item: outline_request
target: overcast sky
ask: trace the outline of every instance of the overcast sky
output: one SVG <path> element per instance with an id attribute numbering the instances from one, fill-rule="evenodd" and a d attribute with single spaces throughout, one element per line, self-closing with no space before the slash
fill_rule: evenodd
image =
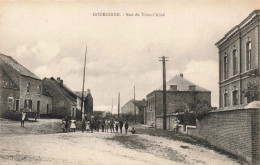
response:
<path id="1" fill-rule="evenodd" d="M 73 90 L 82 90 L 82 79 L 85 50 L 88 46 L 87 55 L 86 80 L 85 87 L 91 89 L 94 100 L 94 110 L 111 110 L 112 98 L 114 99 L 114 113 L 116 109 L 118 92 L 121 92 L 121 106 L 134 97 L 133 89 L 136 85 L 136 99 L 143 99 L 150 92 L 162 85 L 162 64 L 158 61 L 158 57 L 164 55 L 169 57 L 166 67 L 168 80 L 178 74 L 183 73 L 185 78 L 207 89 L 212 91 L 212 106 L 218 106 L 218 51 L 215 45 L 231 28 L 238 24 L 254 10 L 260 9 L 260 3 L 256 1 L 228 1 L 194 1 L 170 2 L 162 1 L 157 3 L 153 2 L 98 2 L 89 2 L 85 1 L 71 2 L 0 2 L 0 53 L 12 56 L 16 60 L 41 78 L 48 77 L 61 77 L 66 85 Z M 153 17 L 143 16 L 127 17 L 125 13 L 165 13 L 164 17 Z M 121 13 L 120 17 L 92 16 L 98 12 L 112 12 Z"/>

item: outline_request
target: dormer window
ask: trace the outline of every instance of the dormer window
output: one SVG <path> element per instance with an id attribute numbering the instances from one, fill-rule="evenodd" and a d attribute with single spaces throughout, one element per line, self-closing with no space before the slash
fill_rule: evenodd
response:
<path id="1" fill-rule="evenodd" d="M 189 91 L 195 91 L 196 90 L 196 86 L 194 85 L 189 85 Z"/>
<path id="2" fill-rule="evenodd" d="M 177 91 L 177 85 L 170 85 L 170 90 L 173 91 Z"/>
<path id="3" fill-rule="evenodd" d="M 26 89 L 27 93 L 30 93 L 30 83 L 27 83 L 27 85 Z"/>

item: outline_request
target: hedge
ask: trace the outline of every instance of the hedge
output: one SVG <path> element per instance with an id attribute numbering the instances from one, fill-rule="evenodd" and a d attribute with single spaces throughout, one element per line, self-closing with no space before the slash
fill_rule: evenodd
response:
<path id="1" fill-rule="evenodd" d="M 21 112 L 18 112 L 14 110 L 6 110 L 8 111 L 4 111 L 2 114 L 2 117 L 6 119 L 16 120 L 17 121 L 21 120 L 22 114 Z"/>

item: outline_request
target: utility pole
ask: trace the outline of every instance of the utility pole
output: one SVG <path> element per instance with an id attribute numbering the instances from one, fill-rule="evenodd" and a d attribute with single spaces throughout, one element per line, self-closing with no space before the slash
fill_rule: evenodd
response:
<path id="1" fill-rule="evenodd" d="M 120 91 L 118 94 L 118 120 L 120 116 Z"/>
<path id="2" fill-rule="evenodd" d="M 113 97 L 112 100 L 112 107 L 111 112 L 113 115 Z"/>
<path id="3" fill-rule="evenodd" d="M 134 87 L 134 111 L 135 117 L 134 115 L 135 123 L 136 125 L 136 111 L 135 98 L 135 85 Z"/>
<path id="4" fill-rule="evenodd" d="M 84 94 L 84 90 L 85 78 L 85 73 L 86 59 L 87 50 L 87 46 L 86 45 L 85 56 L 84 65 L 83 80 L 82 96 L 81 101 L 81 121 L 85 120 L 84 119 L 83 108 Z M 85 112 L 85 109 L 84 110 Z"/>
<path id="5" fill-rule="evenodd" d="M 167 112 L 166 107 L 166 72 L 165 61 L 169 61 L 167 59 L 168 57 L 163 56 L 158 58 L 160 58 L 159 62 L 160 61 L 162 61 L 163 67 L 163 129 L 166 130 L 167 119 L 166 116 Z"/>

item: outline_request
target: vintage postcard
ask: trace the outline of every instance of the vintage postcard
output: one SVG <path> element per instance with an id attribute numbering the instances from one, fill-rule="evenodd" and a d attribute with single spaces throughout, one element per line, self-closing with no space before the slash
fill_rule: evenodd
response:
<path id="1" fill-rule="evenodd" d="M 260 0 L 187 0 L 159 1 L 153 0 L 133 1 L 127 0 L 109 1 L 79 0 L 51 1 L 31 0 L 13 1 L 1 0 L 0 6 L 0 164 L 77 164 L 98 165 L 153 164 L 157 165 L 174 164 L 203 164 L 207 165 L 260 164 L 259 151 L 260 103 Z"/>

